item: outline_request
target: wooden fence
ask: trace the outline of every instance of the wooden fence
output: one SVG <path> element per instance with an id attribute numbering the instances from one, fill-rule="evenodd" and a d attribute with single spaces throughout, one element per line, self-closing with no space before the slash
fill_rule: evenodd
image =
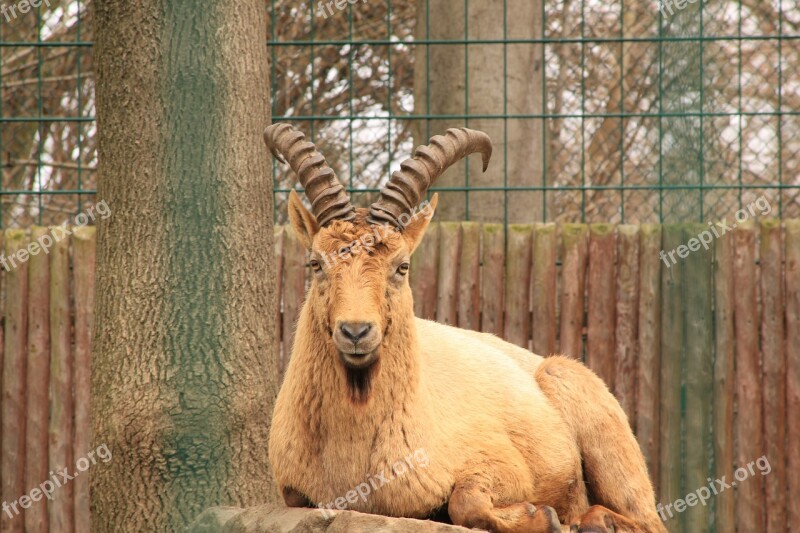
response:
<path id="1" fill-rule="evenodd" d="M 787 531 L 788 525 L 800 523 L 800 361 L 800 221 L 746 223 L 710 241 L 707 248 L 697 238 L 710 225 L 503 225 L 468 223 L 434 223 L 412 261 L 411 279 L 416 315 L 463 327 L 491 332 L 541 354 L 564 353 L 582 359 L 607 382 L 627 412 L 648 463 L 670 531 Z M 2 273 L 2 452 L 2 499 L 22 510 L 21 498 L 49 477 L 49 471 L 74 466 L 76 459 L 92 449 L 89 415 L 89 371 L 95 243 L 93 230 L 85 228 L 55 244 L 48 255 L 40 253 Z M 0 514 L 1 531 L 88 531 L 88 470 L 54 493 L 53 500 L 25 501 L 30 506 L 18 516 L 13 511 Z M 278 338 L 281 367 L 285 362 L 308 279 L 305 252 L 289 229 L 279 227 L 275 234 L 278 275 Z M 36 227 L 29 233 L 6 230 L 3 247 L 7 259 L 47 231 Z"/>
<path id="2" fill-rule="evenodd" d="M 2 452 L 0 471 L 3 504 L 0 525 L 1 532 L 89 532 L 89 486 L 88 469 L 53 491 L 51 501 L 44 496 L 41 485 L 46 482 L 62 484 L 61 471 L 66 467 L 70 476 L 85 468 L 83 461 L 76 468 L 76 462 L 92 449 L 89 396 L 91 339 L 94 299 L 95 232 L 93 227 L 76 228 L 70 237 L 64 230 L 35 227 L 29 231 L 7 230 L 0 235 L 2 286 L 0 306 L 3 326 L 0 330 L 0 357 L 2 361 L 2 395 L 0 437 Z M 47 254 L 41 246 L 28 247 L 35 242 L 49 244 Z"/>

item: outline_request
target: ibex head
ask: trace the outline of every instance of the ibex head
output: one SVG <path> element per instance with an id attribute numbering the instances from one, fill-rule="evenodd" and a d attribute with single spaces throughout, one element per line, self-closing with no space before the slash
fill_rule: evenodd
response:
<path id="1" fill-rule="evenodd" d="M 380 193 L 380 198 L 369 209 L 355 208 L 345 190 L 324 158 L 302 133 L 287 124 L 277 123 L 267 128 L 264 134 L 266 144 L 275 158 L 289 164 L 298 177 L 311 204 L 311 213 L 305 208 L 298 194 L 292 191 L 289 198 L 289 218 L 295 233 L 310 252 L 309 264 L 313 271 L 313 280 L 304 306 L 310 306 L 315 321 L 328 335 L 346 369 L 356 371 L 368 370 L 380 359 L 380 346 L 394 328 L 401 330 L 413 314 L 411 293 L 407 277 L 411 255 L 421 241 L 437 203 L 436 194 L 429 202 L 423 201 L 430 186 L 448 167 L 471 153 L 481 152 L 485 171 L 492 152 L 491 141 L 485 133 L 464 128 L 448 130 L 444 136 L 433 136 L 429 145 L 417 147 L 413 157 L 403 162 Z"/>

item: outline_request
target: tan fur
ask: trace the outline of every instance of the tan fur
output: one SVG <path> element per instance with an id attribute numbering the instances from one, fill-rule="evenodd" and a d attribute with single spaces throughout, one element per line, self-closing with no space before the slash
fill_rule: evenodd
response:
<path id="1" fill-rule="evenodd" d="M 352 254 L 315 275 L 298 322 L 292 356 L 275 407 L 268 451 L 276 478 L 289 505 L 325 504 L 344 496 L 371 475 L 391 471 L 391 464 L 423 449 L 429 465 L 412 470 L 349 505 L 348 509 L 385 515 L 423 518 L 449 503 L 448 511 L 454 523 L 501 532 L 553 531 L 559 524 L 581 524 L 587 531 L 604 521 L 622 531 L 666 531 L 655 513 L 654 498 L 641 453 L 619 406 L 600 379 L 579 363 L 560 357 L 545 359 L 490 335 L 457 329 L 414 317 L 411 292 L 407 280 L 395 273 L 398 263 L 406 260 L 421 239 L 429 220 L 419 216 L 402 232 L 391 229 L 371 253 Z M 368 393 L 355 396 L 331 332 L 342 319 L 375 322 L 382 335 L 376 363 L 371 367 Z M 353 223 L 337 221 L 320 230 L 295 196 L 290 199 L 290 214 L 295 230 L 312 250 L 312 259 L 322 253 L 333 254 L 375 228 L 365 223 L 365 211 L 360 209 Z M 592 485 L 593 502 L 606 506 L 590 510 L 585 482 Z"/>

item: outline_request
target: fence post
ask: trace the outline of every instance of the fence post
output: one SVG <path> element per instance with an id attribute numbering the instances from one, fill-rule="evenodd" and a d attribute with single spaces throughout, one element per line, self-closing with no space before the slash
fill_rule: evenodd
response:
<path id="1" fill-rule="evenodd" d="M 72 258 L 75 311 L 74 338 L 75 345 L 73 374 L 74 392 L 74 430 L 73 449 L 76 453 L 85 454 L 93 448 L 93 440 L 90 411 L 91 351 L 91 344 L 94 322 L 96 235 L 96 227 L 76 227 L 72 239 L 73 251 Z M 90 509 L 90 481 L 91 471 L 86 471 L 74 480 L 74 500 L 75 532 L 90 531 L 91 524 Z"/>
<path id="2" fill-rule="evenodd" d="M 13 504 L 24 494 L 25 442 L 26 366 L 28 278 L 28 263 L 20 260 L 17 254 L 28 246 L 28 239 L 23 230 L 10 229 L 5 231 L 4 248 L 4 257 L 7 262 L 15 261 L 5 273 L 5 305 L 4 322 L 5 332 L 2 371 L 2 441 L 0 480 L 2 487 L 2 501 Z M 1 512 L 0 517 L 0 530 L 4 533 L 22 533 L 24 520 L 20 513 L 9 517 L 8 512 Z M 23 509 L 17 507 L 21 514 Z"/>
<path id="3" fill-rule="evenodd" d="M 639 327 L 636 390 L 637 405 L 635 426 L 637 437 L 643 452 L 654 487 L 658 488 L 660 471 L 659 456 L 659 447 L 660 441 L 659 428 L 660 384 L 659 380 L 661 360 L 661 260 L 659 256 L 661 249 L 661 225 L 650 224 L 641 226 L 640 237 L 639 301 L 638 320 Z"/>
<path id="4" fill-rule="evenodd" d="M 49 401 L 50 367 L 50 282 L 49 254 L 39 252 L 30 258 L 28 269 L 28 285 L 29 289 L 28 310 L 27 399 L 25 486 L 27 490 L 37 486 L 49 477 L 48 460 L 48 437 L 50 408 Z M 43 498 L 25 511 L 25 532 L 48 532 L 48 500 Z M 48 228 L 34 226 L 31 230 L 31 242 L 40 242 L 49 232 Z"/>

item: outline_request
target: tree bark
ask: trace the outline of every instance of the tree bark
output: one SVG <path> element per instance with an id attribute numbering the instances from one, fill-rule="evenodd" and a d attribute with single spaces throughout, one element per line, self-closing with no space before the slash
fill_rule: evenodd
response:
<path id="1" fill-rule="evenodd" d="M 541 44 L 528 42 L 504 44 L 437 44 L 417 45 L 415 52 L 415 115 L 528 115 L 544 113 L 543 90 L 543 53 Z M 463 161 L 449 169 L 435 184 L 439 187 L 539 187 L 544 185 L 544 118 L 477 118 L 467 121 L 459 117 L 430 120 L 414 120 L 413 127 L 415 145 L 426 144 L 430 136 L 443 133 L 447 128 L 465 126 L 486 131 L 494 142 L 494 154 L 488 170 L 484 174 L 478 161 L 470 161 L 468 171 Z M 505 15 L 502 3 L 495 0 L 470 0 L 465 14 L 465 3 L 446 0 L 417 0 L 417 40 L 464 40 L 541 39 L 543 29 L 541 0 L 507 0 Z M 544 204 L 542 191 L 521 191 L 508 194 L 500 191 L 445 192 L 441 194 L 437 211 L 442 220 L 473 220 L 487 222 L 502 222 L 507 208 L 508 221 L 516 224 L 543 221 Z"/>
<path id="2" fill-rule="evenodd" d="M 703 4 L 690 5 L 671 13 L 665 9 L 663 36 L 667 38 L 660 47 L 661 67 L 659 86 L 660 112 L 671 116 L 659 117 L 659 132 L 661 148 L 661 180 L 665 188 L 661 195 L 660 219 L 663 223 L 672 222 L 676 223 L 702 219 L 705 208 L 703 202 L 704 192 L 696 187 L 703 183 L 703 172 L 708 160 L 714 160 L 713 153 L 703 143 L 703 135 L 708 127 L 697 114 L 703 110 L 703 86 L 705 82 L 701 70 L 712 58 L 703 59 L 703 43 L 698 41 L 670 39 L 700 34 Z"/>
<path id="3" fill-rule="evenodd" d="M 269 119 L 269 105 L 265 14 L 262 1 L 244 0 L 233 5 L 217 0 L 196 4 L 188 2 L 101 0 L 93 3 L 96 13 L 97 110 L 99 134 L 98 201 L 107 200 L 113 215 L 99 223 L 91 414 L 95 447 L 106 444 L 113 455 L 107 463 L 98 461 L 91 471 L 93 531 L 178 531 L 210 505 L 250 506 L 277 498 L 266 452 L 271 414 L 277 389 L 274 344 L 274 274 L 271 184 L 261 134 Z M 75 450 L 76 458 L 92 450 Z"/>

